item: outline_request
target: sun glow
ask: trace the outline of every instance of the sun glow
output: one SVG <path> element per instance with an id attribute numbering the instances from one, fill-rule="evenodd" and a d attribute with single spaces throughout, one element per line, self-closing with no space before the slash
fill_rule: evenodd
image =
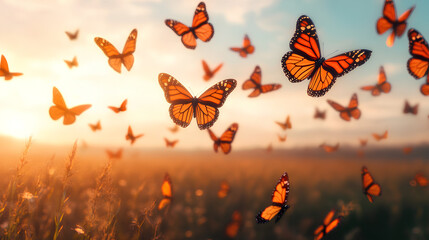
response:
<path id="1" fill-rule="evenodd" d="M 24 113 L 20 112 L 8 111 L 2 111 L 1 115 L 4 116 L 0 120 L 0 134 L 2 134 L 22 139 L 31 136 L 34 132 L 34 122 L 30 119 L 32 119 L 31 115 Z"/>

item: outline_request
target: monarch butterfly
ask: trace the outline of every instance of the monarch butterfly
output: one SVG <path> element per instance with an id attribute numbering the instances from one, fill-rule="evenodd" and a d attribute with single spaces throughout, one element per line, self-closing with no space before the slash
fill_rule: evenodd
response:
<path id="1" fill-rule="evenodd" d="M 406 21 L 408 19 L 415 7 L 414 6 L 409 9 L 402 14 L 399 18 L 396 18 L 396 12 L 393 0 L 386 0 L 383 8 L 382 17 L 377 20 L 376 27 L 377 33 L 381 35 L 391 28 L 392 28 L 392 32 L 386 40 L 386 45 L 391 48 L 394 44 L 395 36 L 400 37 L 402 36 L 406 29 L 407 24 Z"/>
<path id="2" fill-rule="evenodd" d="M 160 73 L 158 79 L 159 79 L 159 83 L 164 92 L 167 102 L 171 104 L 169 111 L 173 122 L 182 127 L 187 127 L 194 116 L 196 118 L 199 129 L 203 130 L 212 127 L 219 115 L 219 108 L 223 105 L 228 95 L 235 89 L 237 82 L 233 79 L 226 79 L 215 84 L 198 97 L 193 97 L 189 92 L 178 80 L 166 73 Z"/>
<path id="3" fill-rule="evenodd" d="M 112 151 L 107 149 L 106 151 L 105 149 L 107 156 L 108 154 L 109 159 L 121 159 L 122 157 L 123 149 L 121 148 L 119 149 L 115 152 Z"/>
<path id="4" fill-rule="evenodd" d="M 321 57 L 319 42 L 315 27 L 311 19 L 307 16 L 303 15 L 298 19 L 294 36 L 290 42 L 290 47 L 292 51 L 287 52 L 282 59 L 282 67 L 285 74 L 292 83 L 300 82 L 307 78 L 310 79 L 307 92 L 309 96 L 316 97 L 323 96 L 333 85 L 337 77 L 340 77 L 357 67 L 365 63 L 371 55 L 372 51 L 363 49 L 347 52 L 328 59 Z"/>
<path id="5" fill-rule="evenodd" d="M 76 106 L 72 108 L 67 108 L 67 107 L 62 95 L 56 87 L 53 87 L 53 100 L 54 106 L 51 106 L 49 110 L 50 117 L 54 120 L 58 120 L 59 118 L 64 117 L 63 122 L 64 125 L 69 125 L 75 122 L 76 118 L 76 116 L 78 116 L 92 106 L 90 105 L 92 104 L 88 104 Z"/>
<path id="6" fill-rule="evenodd" d="M 284 136 L 278 135 L 278 140 L 281 142 L 285 142 L 287 138 L 287 137 L 285 134 Z"/>
<path id="7" fill-rule="evenodd" d="M 245 90 L 253 88 L 254 90 L 247 96 L 250 97 L 256 97 L 260 95 L 261 93 L 265 93 L 273 91 L 278 89 L 282 86 L 279 84 L 268 84 L 262 85 L 261 80 L 261 70 L 259 66 L 256 66 L 254 70 L 249 79 L 244 82 L 241 89 Z"/>
<path id="8" fill-rule="evenodd" d="M 368 139 L 359 139 L 360 144 L 363 148 L 364 147 L 367 145 Z"/>
<path id="9" fill-rule="evenodd" d="M 70 69 L 73 67 L 78 67 L 78 64 L 76 56 L 71 60 L 73 61 L 65 60 L 64 61 L 67 65 L 69 68 Z"/>
<path id="10" fill-rule="evenodd" d="M 357 95 L 355 92 L 352 96 L 350 101 L 348 107 L 344 107 L 341 105 L 331 100 L 327 100 L 328 103 L 336 110 L 340 113 L 340 117 L 344 120 L 346 121 L 350 121 L 351 118 L 358 119 L 359 119 L 361 115 L 361 111 L 358 108 L 358 100 Z"/>
<path id="11" fill-rule="evenodd" d="M 205 42 L 210 41 L 214 34 L 214 29 L 212 24 L 208 23 L 209 17 L 207 12 L 205 2 L 200 2 L 197 7 L 195 11 L 191 28 L 178 21 L 170 19 L 165 20 L 165 24 L 175 32 L 179 36 L 181 36 L 181 40 L 185 47 L 189 49 L 195 49 L 197 44 L 196 41 L 198 38 Z"/>
<path id="12" fill-rule="evenodd" d="M 287 199 L 289 192 L 289 179 L 286 171 L 280 178 L 273 191 L 271 199 L 272 199 L 272 204 L 259 213 L 256 217 L 256 223 L 266 223 L 268 222 L 277 215 L 275 222 L 277 223 L 280 219 L 284 213 L 289 207 L 287 204 Z"/>
<path id="13" fill-rule="evenodd" d="M 326 110 L 324 111 L 320 111 L 317 107 L 314 115 L 314 119 L 320 119 L 324 120 L 326 117 Z"/>
<path id="14" fill-rule="evenodd" d="M 121 103 L 120 107 L 109 106 L 107 107 L 116 113 L 123 112 L 127 110 L 127 99 L 126 99 Z"/>
<path id="15" fill-rule="evenodd" d="M 166 138 L 164 138 L 166 145 L 167 149 L 169 147 L 174 148 L 176 144 L 177 144 L 179 140 L 173 140 L 171 141 Z"/>
<path id="16" fill-rule="evenodd" d="M 66 31 L 65 32 L 69 39 L 72 40 L 76 40 L 78 36 L 79 32 L 79 29 L 77 29 L 74 33 Z"/>
<path id="17" fill-rule="evenodd" d="M 109 65 L 117 72 L 121 74 L 121 65 L 122 63 L 129 72 L 132 67 L 134 62 L 134 58 L 133 54 L 135 50 L 136 46 L 137 33 L 137 29 L 133 29 L 128 37 L 121 54 L 111 43 L 104 39 L 99 37 L 94 38 L 95 42 L 109 59 L 108 60 Z"/>
<path id="18" fill-rule="evenodd" d="M 422 173 L 417 173 L 414 178 L 414 179 L 410 181 L 410 185 L 414 187 L 418 185 L 417 184 L 422 187 L 426 187 L 428 184 L 428 180 L 425 176 L 424 177 Z"/>
<path id="19" fill-rule="evenodd" d="M 252 44 L 251 46 L 251 42 L 247 34 L 244 37 L 243 43 L 243 47 L 232 47 L 229 49 L 235 52 L 238 52 L 241 57 L 246 58 L 248 54 L 252 54 L 254 52 L 255 48 Z"/>
<path id="20" fill-rule="evenodd" d="M 163 198 L 160 202 L 158 206 L 159 211 L 160 210 L 164 208 L 167 205 L 171 203 L 173 191 L 172 188 L 172 184 L 171 179 L 168 173 L 166 173 L 161 187 Z"/>
<path id="21" fill-rule="evenodd" d="M 408 71 L 415 79 L 419 79 L 425 76 L 427 76 L 426 83 L 422 85 L 420 90 L 423 95 L 428 96 L 429 94 L 429 77 L 428 73 L 429 63 L 429 45 L 423 37 L 418 31 L 414 29 L 410 29 L 408 32 L 409 46 L 409 51 L 412 56 L 407 63 L 407 67 Z"/>
<path id="22" fill-rule="evenodd" d="M 363 165 L 361 174 L 362 176 L 362 180 L 363 192 L 367 197 L 370 202 L 373 203 L 373 196 L 380 196 L 381 194 L 381 188 L 379 184 L 375 182 L 373 178 L 366 167 L 364 166 Z"/>
<path id="23" fill-rule="evenodd" d="M 286 118 L 286 119 L 284 123 L 282 122 L 280 122 L 276 121 L 275 123 L 279 125 L 283 130 L 291 129 L 292 127 L 290 120 L 290 116 L 288 115 Z"/>
<path id="24" fill-rule="evenodd" d="M 174 125 L 173 127 L 167 129 L 173 133 L 176 133 L 179 129 L 178 125 Z"/>
<path id="25" fill-rule="evenodd" d="M 242 216 L 240 212 L 236 210 L 235 210 L 232 215 L 232 217 L 231 221 L 227 226 L 225 230 L 227 237 L 231 238 L 235 238 L 237 235 L 240 228 L 240 226 L 242 223 Z"/>
<path id="26" fill-rule="evenodd" d="M 0 77 L 5 77 L 5 80 L 10 80 L 14 77 L 23 75 L 22 73 L 14 72 L 10 72 L 9 70 L 8 63 L 4 55 L 1 55 L 0 68 Z"/>
<path id="27" fill-rule="evenodd" d="M 402 149 L 404 154 L 410 154 L 413 150 L 413 148 L 411 147 L 405 147 Z"/>
<path id="28" fill-rule="evenodd" d="M 410 114 L 417 115 L 418 111 L 418 108 L 419 104 L 415 104 L 414 106 L 411 106 L 410 103 L 406 100 L 404 104 L 403 113 L 406 114 Z"/>
<path id="29" fill-rule="evenodd" d="M 329 153 L 337 151 L 339 148 L 339 143 L 338 143 L 335 145 L 328 145 L 324 143 L 319 146 L 319 147 L 323 148 L 325 152 Z"/>
<path id="30" fill-rule="evenodd" d="M 94 132 L 98 130 L 101 130 L 101 125 L 100 120 L 95 124 L 88 124 L 92 131 L 94 131 Z"/>
<path id="31" fill-rule="evenodd" d="M 388 135 L 388 131 L 387 130 L 382 134 L 380 134 L 372 133 L 372 137 L 373 136 L 375 140 L 380 141 L 384 139 L 387 139 Z"/>
<path id="32" fill-rule="evenodd" d="M 129 126 L 128 129 L 128 131 L 125 137 L 126 140 L 130 140 L 132 146 L 134 142 L 139 138 L 143 136 L 144 136 L 144 134 L 140 134 L 135 136 L 133 133 L 131 126 Z"/>
<path id="33" fill-rule="evenodd" d="M 369 86 L 365 86 L 361 87 L 362 90 L 371 91 L 371 94 L 374 96 L 379 96 L 382 92 L 387 93 L 389 93 L 391 90 L 391 85 L 387 80 L 385 72 L 383 66 L 381 66 L 379 72 L 379 76 L 377 84 L 375 86 L 371 85 Z"/>
<path id="34" fill-rule="evenodd" d="M 231 149 L 231 145 L 233 141 L 238 130 L 238 123 L 234 123 L 230 125 L 230 126 L 221 136 L 219 139 L 210 129 L 207 129 L 211 138 L 214 142 L 214 151 L 217 152 L 219 147 L 221 148 L 224 153 L 225 154 L 226 154 L 230 153 Z"/>
<path id="35" fill-rule="evenodd" d="M 342 216 L 339 216 L 334 219 L 333 218 L 335 214 L 335 210 L 331 210 L 326 216 L 323 221 L 323 224 L 318 227 L 314 232 L 314 239 L 316 240 L 320 240 L 322 239 L 334 229 L 339 225 L 342 219 Z"/>
<path id="36" fill-rule="evenodd" d="M 212 70 L 211 70 L 206 62 L 207 61 L 202 60 L 203 69 L 205 74 L 204 74 L 203 78 L 205 81 L 209 81 L 212 77 L 213 78 L 216 73 L 220 70 L 223 65 L 223 63 L 219 64 L 217 67 Z"/>
<path id="37" fill-rule="evenodd" d="M 219 189 L 217 194 L 218 196 L 218 198 L 224 198 L 228 195 L 230 190 L 230 186 L 228 182 L 224 180 L 225 181 L 222 181 L 220 185 L 220 189 Z"/>

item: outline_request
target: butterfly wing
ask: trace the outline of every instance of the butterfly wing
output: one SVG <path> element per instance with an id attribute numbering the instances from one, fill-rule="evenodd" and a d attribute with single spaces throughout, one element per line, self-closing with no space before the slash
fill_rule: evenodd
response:
<path id="1" fill-rule="evenodd" d="M 120 107 L 121 112 L 122 111 L 126 111 L 127 109 L 127 99 L 125 99 L 122 103 Z"/>
<path id="2" fill-rule="evenodd" d="M 228 182 L 226 181 L 222 181 L 220 187 L 219 191 L 218 192 L 218 197 L 220 198 L 224 198 L 228 195 L 230 188 L 230 186 Z"/>
<path id="3" fill-rule="evenodd" d="M 428 44 L 421 34 L 415 29 L 411 29 L 408 31 L 409 47 L 409 51 L 412 56 L 408 61 L 407 66 L 408 71 L 414 78 L 419 79 L 423 77 L 428 74 L 429 60 L 429 48 Z"/>
<path id="4" fill-rule="evenodd" d="M 356 93 L 354 93 L 351 98 L 348 108 L 350 112 L 351 117 L 356 118 L 354 119 L 359 119 L 361 115 L 361 111 L 358 108 L 358 98 Z"/>
<path id="5" fill-rule="evenodd" d="M 113 68 L 116 72 L 121 73 L 121 60 L 119 51 L 108 41 L 102 38 L 98 37 L 94 38 L 94 40 L 97 45 L 104 53 L 109 59 L 108 60 L 109 65 Z"/>
<path id="6" fill-rule="evenodd" d="M 381 188 L 379 184 L 375 183 L 373 178 L 371 174 L 369 173 L 368 169 L 364 166 L 362 169 L 362 184 L 364 193 L 366 194 L 368 198 L 371 203 L 373 202 L 373 196 L 380 196 L 381 194 Z"/>
<path id="7" fill-rule="evenodd" d="M 238 125 L 237 123 L 233 123 L 222 135 L 220 138 L 220 146 L 223 152 L 226 154 L 230 153 L 231 149 L 231 145 L 233 141 L 238 130 Z"/>
<path id="8" fill-rule="evenodd" d="M 124 46 L 121 56 L 121 60 L 127 70 L 130 71 L 132 67 L 134 62 L 134 58 L 133 53 L 135 52 L 137 35 L 137 29 L 133 29 L 128 37 L 128 38 Z"/>
<path id="9" fill-rule="evenodd" d="M 8 63 L 5 57 L 4 56 L 4 55 L 1 56 L 0 67 L 0 71 L 1 75 L 0 76 L 5 76 L 8 72 L 9 74 L 9 70 Z"/>
<path id="10" fill-rule="evenodd" d="M 406 29 L 407 24 L 406 22 L 409 17 L 413 11 L 415 7 L 416 6 L 413 6 L 402 14 L 398 19 L 398 24 L 395 30 L 396 34 L 396 36 L 401 37 L 405 31 Z"/>
<path id="11" fill-rule="evenodd" d="M 210 41 L 214 34 L 214 29 L 211 23 L 208 23 L 209 18 L 207 13 L 206 6 L 204 2 L 200 2 L 197 7 L 195 11 L 192 24 L 192 29 L 193 27 L 196 36 L 200 39 L 205 42 Z"/>
<path id="12" fill-rule="evenodd" d="M 216 152 L 218 151 L 219 143 L 220 140 L 217 137 L 210 129 L 207 129 L 209 133 L 210 137 L 214 142 L 213 148 L 214 146 L 214 151 Z"/>
<path id="13" fill-rule="evenodd" d="M 65 115 L 66 111 L 68 111 L 68 109 L 66 105 L 62 95 L 56 87 L 53 87 L 53 100 L 54 106 L 51 106 L 49 110 L 49 113 L 51 117 L 53 120 L 57 120 Z"/>
<path id="14" fill-rule="evenodd" d="M 207 61 L 202 60 L 203 69 L 205 73 L 205 76 L 204 74 L 203 79 L 207 81 L 211 79 L 210 78 L 213 76 L 213 72 L 210 69 L 207 63 L 205 62 Z"/>
<path id="15" fill-rule="evenodd" d="M 73 33 L 67 31 L 65 32 L 67 36 L 68 36 L 70 40 L 74 40 L 77 39 L 79 33 L 79 29 L 78 29 Z"/>
<path id="16" fill-rule="evenodd" d="M 172 195 L 173 193 L 172 188 L 172 184 L 170 176 L 169 176 L 167 172 L 164 178 L 163 183 L 161 187 L 161 191 L 164 198 L 162 200 L 159 204 L 158 207 L 159 210 L 163 209 L 165 206 L 171 202 Z"/>
<path id="17" fill-rule="evenodd" d="M 245 55 L 250 54 L 252 54 L 253 53 L 255 49 L 253 45 L 251 45 L 251 43 L 250 39 L 247 34 L 246 34 L 243 41 L 243 46 L 242 50 L 247 54 Z"/>
<path id="18" fill-rule="evenodd" d="M 377 33 L 381 35 L 391 28 L 393 27 L 393 23 L 397 21 L 396 14 L 395 6 L 394 5 L 393 0 L 386 0 L 384 4 L 383 10 L 382 14 L 384 15 L 382 17 L 378 19 L 376 26 Z"/>

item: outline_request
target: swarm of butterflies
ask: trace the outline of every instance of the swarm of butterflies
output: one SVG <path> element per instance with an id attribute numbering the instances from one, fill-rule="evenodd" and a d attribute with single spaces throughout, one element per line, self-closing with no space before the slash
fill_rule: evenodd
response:
<path id="1" fill-rule="evenodd" d="M 310 17 L 304 15 L 298 18 L 295 31 L 289 43 L 290 51 L 286 52 L 281 60 L 281 66 L 285 75 L 290 82 L 294 83 L 309 79 L 307 94 L 312 97 L 322 97 L 331 89 L 338 78 L 367 62 L 371 56 L 372 51 L 365 49 L 352 50 L 327 59 L 322 56 L 316 28 Z M 169 129 L 173 134 L 178 131 L 179 127 L 186 128 L 195 117 L 199 129 L 208 131 L 209 136 L 213 142 L 213 148 L 216 153 L 220 149 L 225 155 L 232 151 L 232 143 L 239 128 L 239 123 L 232 123 L 219 138 L 211 129 L 221 114 L 219 110 L 225 103 L 228 96 L 235 90 L 238 82 L 234 79 L 225 79 L 215 84 L 197 97 L 192 95 L 178 80 L 168 73 L 160 73 L 158 77 L 159 84 L 164 93 L 166 101 L 170 103 L 169 114 L 175 125 Z M 189 49 L 196 49 L 198 39 L 208 43 L 214 36 L 214 27 L 210 22 L 205 2 L 200 2 L 195 11 L 191 26 L 186 25 L 178 21 L 170 19 L 165 20 L 165 25 L 179 36 L 184 46 Z M 421 34 L 411 27 L 408 32 L 410 58 L 407 63 L 407 68 L 410 75 L 416 79 L 426 77 L 426 81 L 421 87 L 421 94 L 429 96 L 429 45 Z M 99 37 L 93 38 L 96 44 L 108 58 L 108 63 L 114 71 L 121 73 L 122 65 L 129 71 L 133 68 L 137 37 L 137 29 L 133 29 L 129 35 L 121 52 L 106 39 Z M 385 0 L 382 15 L 376 23 L 376 30 L 379 35 L 391 30 L 386 42 L 387 47 L 392 47 L 396 37 L 400 37 L 406 32 L 407 22 L 415 7 L 410 8 L 397 18 L 393 0 Z M 285 172 L 275 186 L 271 199 L 272 204 L 256 215 L 256 223 L 265 223 L 275 218 L 276 223 L 288 209 L 287 200 L 290 186 L 289 175 Z M 59 89 L 53 87 L 53 105 L 49 109 L 49 114 L 54 121 L 63 118 L 63 125 L 73 124 L 78 116 L 90 108 L 90 103 L 68 108 Z M 262 69 L 256 65 L 249 78 L 242 83 L 242 90 L 250 90 L 248 97 L 253 98 L 279 89 L 282 85 L 277 83 L 262 84 Z M 326 102 L 339 113 L 339 117 L 345 121 L 361 118 L 361 112 L 358 106 L 358 96 L 355 92 L 346 106 L 329 99 Z M 381 187 L 374 180 L 367 168 L 363 167 L 361 172 L 363 192 L 372 204 L 373 196 L 381 196 Z M 327 214 L 321 226 L 314 231 L 315 239 L 322 239 L 340 224 L 343 215 L 335 216 L 335 209 Z M 368 91 L 374 96 L 390 93 L 392 86 L 388 81 L 383 66 L 380 66 L 378 82 L 374 85 L 364 86 L 360 90 Z M 173 194 L 171 177 L 167 173 L 161 187 L 163 198 L 158 207 L 162 209 L 169 205 L 172 200 Z M 256 50 L 246 33 L 241 47 L 231 47 L 230 50 L 245 58 Z M 2 54 L 0 65 L 0 76 L 8 80 L 23 74 L 10 71 L 6 59 Z M 210 81 L 222 67 L 222 63 L 211 69 L 205 60 L 201 60 L 204 73 L 203 80 Z M 234 213 L 229 230 L 232 236 L 236 232 L 242 217 L 239 213 Z M 124 138 L 132 144 L 145 134 L 134 134 L 131 125 Z M 409 185 L 427 186 L 428 180 L 421 174 L 417 174 Z M 404 114 L 418 114 L 418 104 L 412 105 L 406 101 L 403 110 Z M 127 98 L 118 106 L 108 106 L 114 113 L 119 114 L 127 110 Z M 229 190 L 229 183 L 222 182 L 218 194 L 219 198 L 227 197 Z M 276 121 L 283 131 L 293 128 L 289 115 L 285 121 Z M 336 152 L 339 148 L 339 143 L 332 145 L 323 143 L 319 146 L 327 152 Z M 123 150 L 119 149 L 116 151 L 106 150 L 106 154 L 111 158 L 121 159 Z M 380 134 L 373 133 L 374 140 L 379 141 L 387 138 L 388 130 Z M 327 112 L 317 109 L 313 118 L 324 120 Z M 173 148 L 180 141 L 164 138 L 166 147 Z M 77 57 L 70 60 L 64 60 L 69 68 L 78 67 Z M 99 121 L 88 126 L 95 132 L 102 129 Z M 79 30 L 73 33 L 65 32 L 71 41 L 78 38 Z M 286 142 L 286 135 L 278 134 L 279 142 Z M 361 147 L 365 147 L 369 139 L 359 139 Z M 411 152 L 412 148 L 403 148 L 405 154 Z M 271 143 L 266 151 L 272 151 Z M 358 154 L 363 155 L 363 149 Z"/>

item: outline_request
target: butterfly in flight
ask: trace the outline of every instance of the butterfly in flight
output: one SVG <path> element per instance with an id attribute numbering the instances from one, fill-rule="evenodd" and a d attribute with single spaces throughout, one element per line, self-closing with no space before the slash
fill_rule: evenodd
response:
<path id="1" fill-rule="evenodd" d="M 167 149 L 169 147 L 174 148 L 175 146 L 179 141 L 180 140 L 173 140 L 171 141 L 166 138 L 164 138 L 166 145 Z"/>
<path id="2" fill-rule="evenodd" d="M 414 106 L 411 106 L 409 102 L 406 100 L 404 104 L 403 113 L 406 114 L 410 114 L 417 115 L 418 111 L 419 104 L 415 104 Z"/>
<path id="3" fill-rule="evenodd" d="M 358 119 L 359 119 L 361 115 L 361 111 L 358 108 L 358 100 L 357 95 L 355 92 L 352 96 L 350 101 L 348 107 L 345 107 L 331 100 L 327 100 L 327 101 L 334 109 L 340 113 L 340 117 L 344 120 L 346 121 L 350 121 L 351 118 Z"/>
<path id="4" fill-rule="evenodd" d="M 392 33 L 388 37 L 386 41 L 386 45 L 391 48 L 394 44 L 395 36 L 400 37 L 402 36 L 406 29 L 407 24 L 406 22 L 410 15 L 414 9 L 414 6 L 409 9 L 402 14 L 398 19 L 396 16 L 396 12 L 393 0 L 385 0 L 382 14 L 384 15 L 380 18 L 379 18 L 376 24 L 376 29 L 378 34 L 380 35 L 392 28 Z"/>
<path id="5" fill-rule="evenodd" d="M 279 84 L 266 84 L 262 85 L 261 79 L 262 79 L 260 66 L 256 66 L 254 70 L 249 79 L 244 82 L 241 89 L 245 90 L 249 89 L 253 89 L 253 91 L 247 96 L 250 97 L 256 97 L 260 95 L 261 93 L 265 93 L 273 91 L 278 89 L 282 86 Z"/>
<path id="6" fill-rule="evenodd" d="M 22 73 L 14 72 L 10 72 L 9 70 L 8 63 L 4 55 L 1 55 L 0 68 L 0 77 L 5 77 L 5 80 L 10 80 L 14 77 L 23 75 Z"/>
<path id="7" fill-rule="evenodd" d="M 170 127 L 167 129 L 173 133 L 176 133 L 179 129 L 178 125 L 174 125 L 173 127 Z"/>
<path id="8" fill-rule="evenodd" d="M 91 129 L 91 130 L 95 132 L 95 131 L 103 129 L 101 127 L 100 119 L 96 124 L 88 124 Z"/>
<path id="9" fill-rule="evenodd" d="M 167 205 L 171 203 L 173 191 L 172 188 L 172 184 L 171 179 L 168 173 L 166 173 L 164 178 L 163 183 L 161 187 L 163 198 L 160 202 L 158 206 L 159 211 L 160 210 L 162 209 Z"/>
<path id="10" fill-rule="evenodd" d="M 418 185 L 422 187 L 426 187 L 428 184 L 428 180 L 425 176 L 424 177 L 422 173 L 417 173 L 414 178 L 414 179 L 410 181 L 410 185 L 414 187 Z"/>
<path id="11" fill-rule="evenodd" d="M 59 91 L 56 87 L 53 87 L 53 100 L 54 106 L 50 106 L 49 113 L 50 115 L 53 120 L 57 120 L 62 117 L 64 117 L 63 122 L 64 125 L 69 125 L 75 122 L 76 118 L 76 116 L 78 116 L 85 111 L 91 107 L 91 104 L 88 104 L 76 106 L 72 108 L 67 108 L 66 104 L 63 97 Z"/>
<path id="12" fill-rule="evenodd" d="M 78 67 L 78 62 L 76 56 L 71 60 L 73 61 L 65 60 L 64 61 L 67 65 L 69 68 L 70 69 L 73 67 Z"/>
<path id="13" fill-rule="evenodd" d="M 229 49 L 235 52 L 238 52 L 241 57 L 246 58 L 248 54 L 252 54 L 254 52 L 255 48 L 252 44 L 251 46 L 251 42 L 247 34 L 244 37 L 243 43 L 243 47 L 232 47 Z"/>
<path id="14" fill-rule="evenodd" d="M 290 116 L 288 115 L 284 123 L 283 122 L 275 121 L 275 123 L 279 125 L 283 130 L 291 129 L 292 127 L 290 120 Z"/>
<path id="15" fill-rule="evenodd" d="M 205 42 L 210 41 L 214 34 L 214 29 L 212 24 L 208 23 L 209 17 L 207 11 L 206 6 L 204 2 L 200 2 L 197 7 L 195 11 L 191 28 L 178 21 L 170 19 L 165 20 L 165 24 L 175 32 L 179 36 L 181 36 L 181 40 L 184 46 L 189 49 L 195 49 L 197 44 L 196 39 L 199 39 Z"/>
<path id="16" fill-rule="evenodd" d="M 361 87 L 362 90 L 371 91 L 372 96 L 378 96 L 382 93 L 389 93 L 391 90 L 391 85 L 387 80 L 385 72 L 383 66 L 381 66 L 379 72 L 379 76 L 377 84 L 375 86 L 373 85 L 365 86 Z"/>
<path id="17" fill-rule="evenodd" d="M 228 195 L 230 190 L 230 186 L 228 182 L 224 180 L 225 181 L 222 181 L 220 185 L 220 189 L 219 189 L 217 194 L 218 196 L 218 198 L 224 198 Z"/>
<path id="18" fill-rule="evenodd" d="M 122 157 L 123 149 L 121 148 L 119 149 L 115 152 L 114 152 L 110 150 L 105 150 L 107 155 L 108 155 L 109 159 L 121 159 Z"/>
<path id="19" fill-rule="evenodd" d="M 326 110 L 324 111 L 322 111 L 317 108 L 316 109 L 314 116 L 314 119 L 320 119 L 324 120 L 326 117 Z"/>
<path id="20" fill-rule="evenodd" d="M 372 176 L 369 172 L 367 168 L 364 166 L 362 169 L 361 176 L 362 174 L 362 180 L 363 192 L 367 197 L 370 202 L 373 203 L 373 196 L 380 196 L 381 194 L 381 188 L 379 184 L 375 182 Z"/>
<path id="21" fill-rule="evenodd" d="M 214 151 L 217 152 L 219 147 L 221 148 L 224 153 L 225 154 L 226 154 L 230 153 L 231 149 L 231 145 L 238 130 L 238 125 L 237 123 L 233 123 L 221 136 L 219 139 L 210 129 L 207 129 L 211 138 L 214 142 Z"/>
<path id="22" fill-rule="evenodd" d="M 339 149 L 339 145 L 341 144 L 337 143 L 336 145 L 329 145 L 324 143 L 319 146 L 319 147 L 323 148 L 325 152 L 329 153 L 337 151 Z"/>
<path id="23" fill-rule="evenodd" d="M 120 107 L 108 106 L 109 110 L 110 109 L 116 113 L 118 113 L 123 112 L 127 110 L 127 99 L 126 99 L 121 103 Z"/>
<path id="24" fill-rule="evenodd" d="M 365 147 L 367 145 L 368 139 L 359 139 L 360 146 Z"/>
<path id="25" fill-rule="evenodd" d="M 278 135 L 278 140 L 281 142 L 285 142 L 287 138 L 287 137 L 285 134 L 284 136 Z"/>
<path id="26" fill-rule="evenodd" d="M 226 79 L 215 84 L 198 97 L 193 97 L 189 92 L 178 80 L 166 73 L 160 73 L 158 79 L 159 79 L 159 83 L 164 92 L 167 102 L 171 104 L 169 109 L 170 115 L 174 123 L 184 128 L 189 125 L 193 117 L 196 117 L 198 128 L 202 130 L 212 127 L 219 115 L 219 111 L 218 108 L 222 107 L 227 97 L 235 88 L 237 84 L 236 80 L 232 79 Z"/>
<path id="27" fill-rule="evenodd" d="M 104 39 L 99 37 L 94 38 L 95 42 L 108 58 L 108 63 L 116 72 L 121 73 L 121 65 L 123 64 L 128 71 L 130 71 L 132 67 L 134 62 L 134 58 L 133 53 L 135 52 L 137 35 L 137 29 L 133 29 L 128 37 L 121 54 L 111 43 Z"/>
<path id="28" fill-rule="evenodd" d="M 373 136 L 375 140 L 380 141 L 384 139 L 387 139 L 388 135 L 388 131 L 387 130 L 382 134 L 380 134 L 372 133 L 372 137 Z"/>
<path id="29" fill-rule="evenodd" d="M 272 204 L 264 209 L 264 210 L 257 214 L 256 219 L 256 223 L 267 223 L 277 215 L 275 222 L 277 223 L 280 219 L 284 213 L 289 207 L 287 204 L 287 200 L 289 192 L 289 184 L 290 186 L 288 175 L 286 171 L 280 178 L 273 191 L 271 199 L 272 200 Z"/>
<path id="30" fill-rule="evenodd" d="M 76 40 L 78 37 L 79 33 L 79 29 L 77 29 L 74 33 L 67 31 L 65 32 L 69 39 L 72 40 Z"/>
<path id="31" fill-rule="evenodd" d="M 225 233 L 229 238 L 235 238 L 237 235 L 239 230 L 242 223 L 242 216 L 240 212 L 236 210 L 235 210 L 232 215 L 232 218 L 230 223 L 226 226 Z"/>
<path id="32" fill-rule="evenodd" d="M 429 77 L 428 73 L 429 63 L 429 45 L 423 37 L 418 31 L 414 29 L 410 29 L 408 32 L 409 46 L 409 52 L 412 57 L 408 60 L 407 65 L 408 72 L 416 79 L 422 78 L 426 75 L 426 83 L 422 85 L 420 91 L 425 96 L 429 96 Z"/>
<path id="33" fill-rule="evenodd" d="M 331 210 L 326 216 L 323 221 L 323 224 L 318 227 L 314 232 L 314 239 L 316 240 L 320 240 L 322 239 L 339 225 L 342 219 L 342 216 L 337 216 L 339 217 L 334 218 L 335 214 L 335 210 Z"/>
<path id="34" fill-rule="evenodd" d="M 128 128 L 128 131 L 125 137 L 126 140 L 130 140 L 131 145 L 139 138 L 143 136 L 145 134 L 134 135 L 132 129 L 130 125 Z"/>
<path id="35" fill-rule="evenodd" d="M 370 57 L 372 51 L 363 49 L 346 52 L 328 59 L 321 57 L 319 42 L 315 27 L 311 19 L 307 16 L 303 15 L 298 19 L 295 33 L 290 42 L 290 47 L 292 51 L 287 52 L 282 59 L 282 67 L 285 74 L 292 83 L 300 82 L 308 78 L 310 81 L 307 91 L 308 95 L 314 97 L 319 97 L 325 95 L 333 85 L 337 77 L 340 77 L 357 67 L 365 63 Z"/>
<path id="36" fill-rule="evenodd" d="M 212 70 L 211 70 L 206 62 L 207 61 L 202 60 L 203 69 L 205 74 L 204 74 L 203 78 L 205 81 L 209 81 L 212 77 L 213 78 L 216 73 L 220 70 L 223 65 L 223 63 L 219 64 L 217 67 Z"/>

